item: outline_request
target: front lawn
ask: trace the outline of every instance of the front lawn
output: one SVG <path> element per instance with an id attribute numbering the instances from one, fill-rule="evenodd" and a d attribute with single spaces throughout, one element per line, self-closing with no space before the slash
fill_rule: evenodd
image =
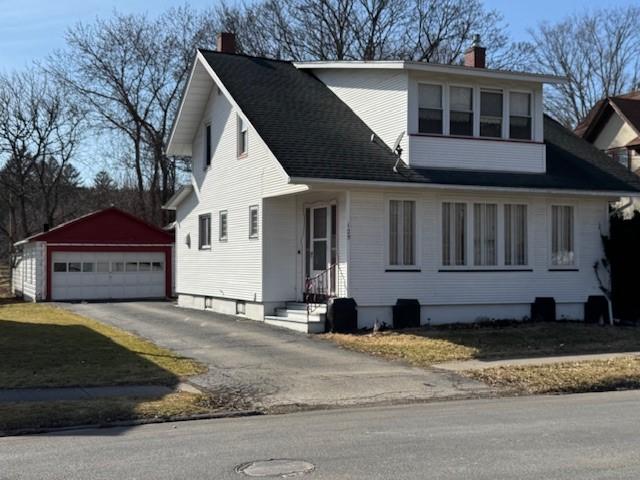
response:
<path id="1" fill-rule="evenodd" d="M 0 388 L 32 388 L 148 384 L 177 385 L 182 379 L 207 371 L 205 366 L 122 330 L 50 305 L 9 302 L 0 305 Z M 120 420 L 163 418 L 205 413 L 225 407 L 225 400 L 216 395 L 177 392 L 159 397 L 145 398 L 122 397 L 48 402 L 0 403 L 0 434 L 23 430 L 84 424 L 103 424 Z"/>
<path id="2" fill-rule="evenodd" d="M 640 388 L 640 358 L 636 357 L 613 358 L 615 359 L 559 363 L 544 365 L 514 366 L 503 366 L 474 371 L 463 372 L 468 376 L 484 382 L 492 386 L 503 388 L 520 393 L 536 394 L 549 393 L 576 393 Z"/>
<path id="3" fill-rule="evenodd" d="M 511 323 L 503 325 L 479 326 L 434 327 L 400 331 L 389 331 L 376 334 L 326 334 L 322 337 L 346 348 L 392 359 L 404 360 L 416 366 L 427 367 L 438 363 L 476 359 L 507 359 L 577 354 L 640 351 L 640 328 L 630 327 L 604 327 L 576 322 L 555 322 L 551 323 Z"/>
<path id="4" fill-rule="evenodd" d="M 151 342 L 114 327 L 80 316 L 58 307 L 43 304 L 13 303 L 0 306 L 0 388 L 87 386 L 131 384 L 155 384 L 176 385 L 180 378 L 204 372 L 206 368 L 201 364 L 155 345 Z"/>

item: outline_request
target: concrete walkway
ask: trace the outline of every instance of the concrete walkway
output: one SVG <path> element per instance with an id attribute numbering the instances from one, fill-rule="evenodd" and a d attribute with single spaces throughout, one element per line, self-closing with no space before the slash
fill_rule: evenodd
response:
<path id="1" fill-rule="evenodd" d="M 434 368 L 454 372 L 460 372 L 470 370 L 478 370 L 497 367 L 508 366 L 524 366 L 543 365 L 559 363 L 570 363 L 597 360 L 605 360 L 626 357 L 636 357 L 640 356 L 640 352 L 625 352 L 623 353 L 614 353 L 596 354 L 574 355 L 523 358 L 519 359 L 493 360 L 475 360 L 448 362 L 433 365 Z"/>
<path id="2" fill-rule="evenodd" d="M 181 383 L 174 387 L 161 385 L 128 385 L 116 386 L 82 387 L 44 388 L 34 388 L 0 389 L 0 403 L 19 402 L 40 402 L 63 401 L 82 400 L 115 397 L 160 397 L 172 393 L 182 391 L 193 393 L 200 393 L 197 389 L 189 384 Z"/>

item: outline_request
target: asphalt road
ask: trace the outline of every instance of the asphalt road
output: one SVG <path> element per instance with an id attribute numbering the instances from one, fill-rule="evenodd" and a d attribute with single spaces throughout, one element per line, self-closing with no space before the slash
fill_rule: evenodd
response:
<path id="1" fill-rule="evenodd" d="M 0 439 L 0 480 L 29 479 L 233 479 L 250 478 L 235 472 L 236 465 L 259 459 L 282 458 L 305 460 L 315 465 L 315 471 L 298 478 L 321 479 L 382 479 L 565 480 L 636 479 L 640 477 L 640 391 L 545 397 L 532 397 L 458 401 L 391 407 L 376 407 L 143 426 L 129 429 L 109 429 L 68 432 L 64 434 Z"/>
<path id="2" fill-rule="evenodd" d="M 216 314 L 211 312 L 179 308 L 168 302 L 124 302 L 116 303 L 63 304 L 65 308 L 136 333 L 183 355 L 197 359 L 208 365 L 209 369 L 205 375 L 189 378 L 192 382 L 249 408 L 286 410 L 292 408 L 394 403 L 430 400 L 435 398 L 479 396 L 490 392 L 490 388 L 483 384 L 450 372 L 421 369 L 342 349 L 330 342 L 295 332 L 272 327 L 261 322 Z"/>

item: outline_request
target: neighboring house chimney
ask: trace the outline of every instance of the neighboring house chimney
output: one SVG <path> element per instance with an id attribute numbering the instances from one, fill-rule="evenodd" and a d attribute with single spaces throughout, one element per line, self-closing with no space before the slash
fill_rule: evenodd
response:
<path id="1" fill-rule="evenodd" d="M 468 67 L 479 68 L 486 68 L 486 49 L 480 45 L 480 35 L 476 34 L 473 38 L 473 42 L 470 48 L 465 51 L 464 58 L 464 66 Z"/>
<path id="2" fill-rule="evenodd" d="M 236 53 L 236 49 L 235 34 L 228 32 L 222 32 L 217 35 L 217 51 L 224 53 L 228 53 L 232 54 Z"/>

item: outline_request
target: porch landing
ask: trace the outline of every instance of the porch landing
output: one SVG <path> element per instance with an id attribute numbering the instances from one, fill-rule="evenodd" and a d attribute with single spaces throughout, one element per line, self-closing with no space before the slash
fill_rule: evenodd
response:
<path id="1" fill-rule="evenodd" d="M 304 333 L 323 333 L 325 330 L 326 314 L 327 308 L 326 304 L 310 304 L 298 302 L 287 302 L 286 307 L 276 309 L 276 315 L 270 316 L 265 316 L 264 320 L 266 324 L 298 331 Z"/>

